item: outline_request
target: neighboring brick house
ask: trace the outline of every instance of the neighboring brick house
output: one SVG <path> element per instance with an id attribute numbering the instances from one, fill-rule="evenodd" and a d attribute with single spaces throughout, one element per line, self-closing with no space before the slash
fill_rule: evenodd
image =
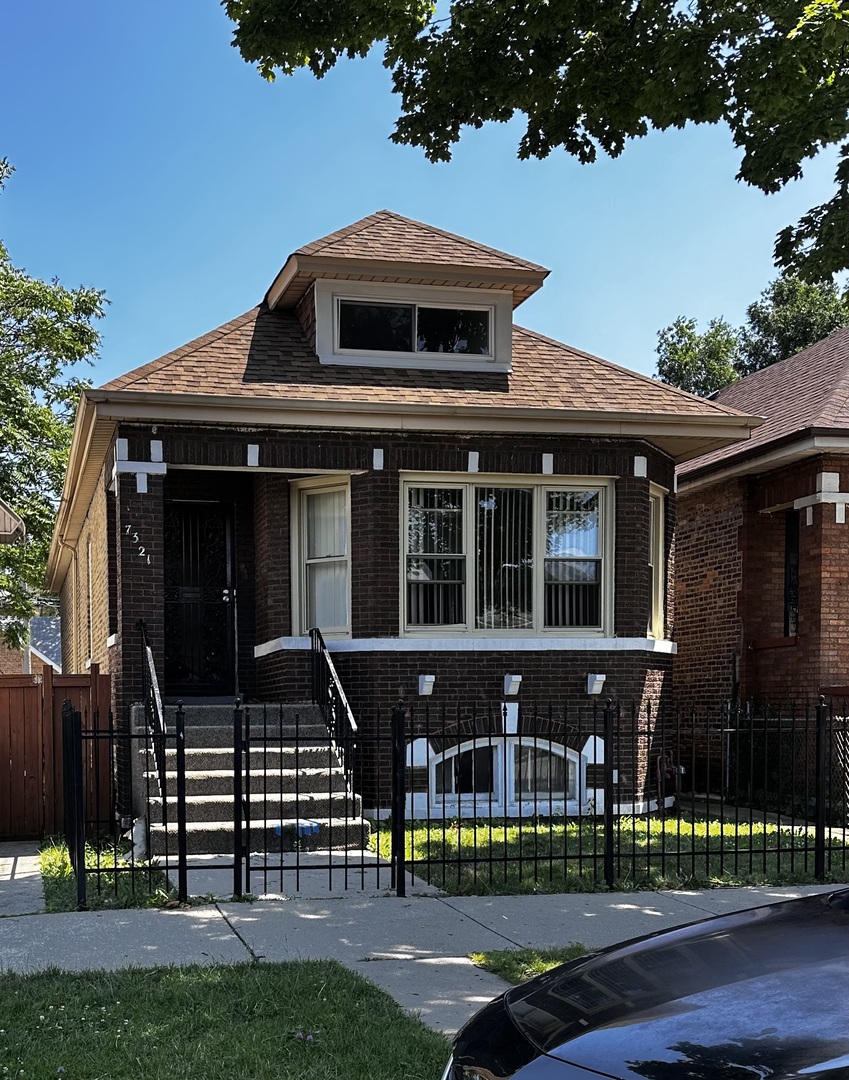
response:
<path id="1" fill-rule="evenodd" d="M 249 700 L 300 701 L 309 695 L 309 626 L 321 627 L 356 715 L 366 727 L 398 699 L 415 697 L 422 674 L 435 676 L 433 702 L 500 701 L 506 674 L 521 675 L 524 700 L 588 705 L 588 675 L 604 675 L 604 694 L 654 703 L 668 690 L 673 654 L 669 581 L 675 517 L 674 463 L 747 437 L 754 420 L 723 404 L 701 400 L 513 324 L 513 310 L 541 286 L 548 272 L 536 265 L 383 210 L 291 254 L 259 306 L 189 344 L 83 395 L 49 564 L 48 587 L 61 595 L 65 671 L 81 671 L 90 660 L 111 674 L 118 710 L 141 696 L 141 661 L 137 623 L 146 620 L 166 698 L 240 695 Z"/>
<path id="2" fill-rule="evenodd" d="M 46 665 L 50 666 L 58 673 L 62 673 L 61 658 L 61 630 L 59 617 L 37 616 L 29 620 L 29 641 L 22 649 L 14 650 L 0 643 L 0 674 L 40 674 Z"/>
<path id="3" fill-rule="evenodd" d="M 718 449 L 681 465 L 678 471 L 678 524 L 676 546 L 676 638 L 679 648 L 674 676 L 675 698 L 715 706 L 737 699 L 788 705 L 849 684 L 849 546 L 845 508 L 849 498 L 849 331 L 847 327 L 788 359 L 737 382 L 716 395 L 716 403 L 767 417 L 747 443 Z"/>

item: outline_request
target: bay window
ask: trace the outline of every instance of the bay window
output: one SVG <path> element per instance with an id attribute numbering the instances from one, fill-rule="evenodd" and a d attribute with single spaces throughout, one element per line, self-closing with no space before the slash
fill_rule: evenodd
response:
<path id="1" fill-rule="evenodd" d="M 405 586 L 405 627 L 412 632 L 435 628 L 482 632 L 603 631 L 610 606 L 610 588 L 604 573 L 610 569 L 609 505 L 613 494 L 607 481 L 551 483 L 547 481 L 497 482 L 408 481 L 404 486 Z"/>

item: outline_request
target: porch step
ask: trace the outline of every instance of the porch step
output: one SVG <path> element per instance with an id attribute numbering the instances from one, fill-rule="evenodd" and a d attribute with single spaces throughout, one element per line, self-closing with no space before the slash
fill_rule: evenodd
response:
<path id="1" fill-rule="evenodd" d="M 253 794 L 264 793 L 318 793 L 323 794 L 341 792 L 345 790 L 344 776 L 338 768 L 330 768 L 330 761 L 319 762 L 318 767 L 291 769 L 273 769 L 266 764 L 265 769 L 260 771 L 252 767 L 250 782 Z M 187 796 L 224 795 L 232 797 L 233 781 L 232 754 L 230 754 L 230 768 L 189 769 L 187 754 L 186 788 Z M 168 791 L 176 791 L 177 771 L 168 771 L 166 776 Z M 144 775 L 153 787 L 158 781 L 158 774 L 153 770 Z M 330 751 L 318 751 L 327 757 Z"/>
<path id="2" fill-rule="evenodd" d="M 248 725 L 246 760 L 250 769 L 251 850 L 271 852 L 341 847 L 362 849 L 368 846 L 370 824 L 361 817 L 361 799 L 348 793 L 345 778 L 319 709 L 310 704 L 246 706 L 241 720 Z M 231 854 L 233 850 L 233 801 L 234 729 L 232 704 L 185 705 L 187 846 L 189 854 Z M 170 737 L 166 741 L 166 800 L 160 797 L 158 775 L 149 744 L 140 750 L 141 778 L 149 794 L 146 813 L 150 824 L 151 855 L 176 854 L 176 749 L 173 737 L 177 707 L 167 705 L 163 714 Z M 144 730 L 144 711 L 137 705 L 131 713 L 131 724 Z M 163 825 L 163 809 L 167 807 L 168 826 Z"/>
<path id="3" fill-rule="evenodd" d="M 301 817 L 300 836 L 297 820 L 279 820 L 266 822 L 262 828 L 258 825 L 250 829 L 250 851 L 267 853 L 324 849 L 364 849 L 368 847 L 370 832 L 370 823 L 362 818 L 337 817 L 313 823 L 305 814 Z M 233 854 L 233 834 L 232 821 L 204 821 L 188 823 L 186 828 L 187 850 L 188 854 Z M 160 824 L 154 824 L 150 829 L 151 855 L 160 856 L 166 854 L 166 828 Z M 176 824 L 169 824 L 167 831 L 167 851 L 173 857 L 177 851 Z"/>
<path id="4" fill-rule="evenodd" d="M 278 773 L 290 770 L 317 769 L 335 767 L 337 762 L 326 738 L 323 745 L 317 745 L 311 740 L 309 745 L 294 746 L 290 745 L 261 747 L 256 745 L 250 748 L 249 759 L 252 772 L 263 769 L 269 773 Z M 232 778 L 233 766 L 233 751 L 231 747 L 186 748 L 186 765 L 187 777 L 190 772 L 226 771 Z M 166 767 L 170 773 L 176 770 L 176 749 L 170 748 L 165 751 Z"/>
<path id="5" fill-rule="evenodd" d="M 344 790 L 326 793 L 250 793 L 250 821 L 290 820 L 303 817 L 318 820 L 336 817 L 343 818 L 347 815 L 352 818 L 360 816 L 361 802 L 360 798 L 350 799 Z M 233 798 L 232 794 L 186 796 L 186 822 L 228 821 L 232 830 Z M 162 823 L 162 799 L 153 796 L 149 801 L 150 820 L 153 825 Z M 168 796 L 167 801 L 169 822 L 176 822 L 177 802 L 176 796 Z"/>
<path id="6" fill-rule="evenodd" d="M 266 723 L 269 727 L 289 726 L 310 724 L 319 725 L 326 730 L 319 707 L 311 703 L 281 704 L 261 703 L 241 706 L 242 716 L 249 715 L 251 724 L 261 726 Z M 227 705 L 184 705 L 184 711 L 187 727 L 212 726 L 228 726 L 232 729 L 234 721 L 234 704 Z M 178 710 L 176 706 L 168 705 L 163 707 L 163 713 L 169 728 L 173 728 Z"/>

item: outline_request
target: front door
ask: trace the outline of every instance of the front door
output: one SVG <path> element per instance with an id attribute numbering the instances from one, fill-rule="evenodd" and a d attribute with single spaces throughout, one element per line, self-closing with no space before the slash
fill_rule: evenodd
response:
<path id="1" fill-rule="evenodd" d="M 182 696 L 228 696 L 235 693 L 235 653 L 232 536 L 232 507 L 220 502 L 182 501 L 174 500 L 165 502 L 164 542 L 165 546 L 165 694 L 170 698 Z"/>

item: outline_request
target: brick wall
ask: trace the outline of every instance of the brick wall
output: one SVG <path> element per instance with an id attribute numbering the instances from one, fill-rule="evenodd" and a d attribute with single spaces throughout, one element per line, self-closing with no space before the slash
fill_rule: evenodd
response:
<path id="1" fill-rule="evenodd" d="M 343 470 L 351 473 L 351 571 L 353 636 L 397 637 L 400 626 L 400 471 L 466 473 L 470 449 L 479 452 L 479 473 L 541 475 L 542 453 L 552 453 L 554 475 L 616 477 L 615 635 L 645 637 L 649 598 L 648 550 L 649 480 L 672 490 L 672 461 L 641 443 L 602 439 L 517 438 L 292 430 L 235 431 L 228 428 L 122 425 L 119 435 L 128 440 L 129 460 L 147 460 L 151 437 L 162 440 L 167 476 L 147 476 L 148 492 L 137 494 L 135 475 L 122 474 L 114 512 L 105 498 L 102 509 L 104 528 L 112 525 L 115 591 L 110 605 L 109 587 L 104 592 L 104 635 L 114 623 L 120 642 L 112 654 L 116 700 L 122 705 L 137 699 L 142 685 L 136 622 L 143 617 L 148 624 L 160 673 L 163 669 L 162 539 L 164 499 L 194 497 L 229 501 L 234 505 L 240 686 L 242 696 L 270 699 L 279 694 L 284 681 L 301 686 L 294 698 L 304 699 L 302 676 L 278 673 L 274 663 L 261 663 L 256 677 L 253 646 L 294 633 L 291 603 L 290 483 L 309 470 Z M 647 664 L 656 663 L 649 653 L 625 661 L 620 654 L 578 654 L 565 662 L 560 654 L 542 653 L 527 669 L 545 673 L 546 697 L 556 688 L 563 693 L 561 676 L 566 667 L 578 688 L 592 669 L 608 673 L 610 693 L 643 696 Z M 368 698 L 423 671 L 419 657 L 411 664 L 383 655 L 379 683 L 370 662 L 350 675 L 369 684 Z M 480 694 L 480 656 L 458 653 L 455 672 L 444 681 L 463 679 Z M 674 541 L 674 497 L 667 499 L 667 549 L 671 563 Z M 259 470 L 247 469 L 247 444 L 259 444 Z M 648 458 L 648 477 L 633 477 L 635 455 Z M 502 668 L 492 687 L 517 665 L 499 656 L 490 662 Z M 373 449 L 384 449 L 384 469 L 373 469 Z M 672 623 L 672 592 L 667 590 L 667 626 Z M 288 474 L 262 472 L 266 468 L 291 470 Z M 658 664 L 668 675 L 667 657 Z"/>
<path id="2" fill-rule="evenodd" d="M 810 525 L 805 507 L 800 510 L 798 628 L 795 636 L 785 636 L 785 524 L 794 501 L 815 494 L 819 472 L 840 473 L 840 491 L 849 490 L 849 462 L 838 456 L 825 456 L 799 461 L 761 476 L 727 482 L 680 497 L 676 560 L 677 639 L 680 647 L 675 669 L 675 698 L 690 697 L 716 705 L 730 698 L 733 691 L 732 659 L 739 656 L 740 698 L 766 700 L 783 707 L 817 695 L 821 687 L 849 685 L 849 574 L 846 561 L 849 524 L 837 524 L 834 503 L 812 505 Z"/>
<path id="3" fill-rule="evenodd" d="M 90 663 L 98 663 L 103 674 L 110 672 L 111 650 L 107 646 L 107 639 L 114 630 L 114 619 L 109 612 L 114 608 L 115 546 L 109 504 L 114 502 L 114 496 L 107 490 L 111 479 L 111 461 L 101 472 L 78 539 L 74 549 L 69 570 L 60 593 L 60 611 L 62 619 L 62 664 L 64 674 L 85 674 Z"/>
<path id="4" fill-rule="evenodd" d="M 673 681 L 675 698 L 680 701 L 728 701 L 734 692 L 735 676 L 742 652 L 742 622 L 738 608 L 743 572 L 741 540 L 744 518 L 746 487 L 742 481 L 730 481 L 692 494 L 678 495 L 678 516 L 675 538 L 675 639 L 678 645 Z"/>
<path id="5" fill-rule="evenodd" d="M 4 643 L 0 642 L 0 675 L 18 674 L 22 673 L 22 652 L 19 650 L 13 650 L 9 648 Z"/>

